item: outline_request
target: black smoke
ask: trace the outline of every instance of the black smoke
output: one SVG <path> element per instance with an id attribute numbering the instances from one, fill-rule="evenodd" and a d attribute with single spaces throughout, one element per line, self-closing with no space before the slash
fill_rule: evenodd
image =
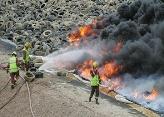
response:
<path id="1" fill-rule="evenodd" d="M 138 0 L 134 2 L 129 4 L 130 3 L 124 3 L 118 8 L 116 13 L 112 13 L 105 21 L 106 21 L 108 25 L 103 29 L 100 36 L 102 40 L 113 40 L 117 42 L 122 42 L 123 46 L 119 53 L 114 53 L 107 56 L 111 59 L 111 57 L 117 61 L 117 63 L 123 65 L 124 69 L 123 69 L 126 73 L 128 72 L 135 75 L 152 74 L 156 73 L 161 74 L 163 74 L 164 68 L 164 5 L 163 1 L 159 0 Z"/>

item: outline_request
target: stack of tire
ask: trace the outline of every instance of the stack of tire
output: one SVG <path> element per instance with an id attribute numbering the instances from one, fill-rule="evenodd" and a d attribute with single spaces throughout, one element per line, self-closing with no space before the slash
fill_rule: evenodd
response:
<path id="1" fill-rule="evenodd" d="M 42 58 L 34 58 L 36 59 L 32 60 L 31 64 L 32 62 L 31 66 L 32 65 L 30 68 L 30 72 L 32 72 L 35 76 L 35 78 L 43 78 L 43 72 L 39 70 L 39 68 L 43 63 L 43 62 Z"/>

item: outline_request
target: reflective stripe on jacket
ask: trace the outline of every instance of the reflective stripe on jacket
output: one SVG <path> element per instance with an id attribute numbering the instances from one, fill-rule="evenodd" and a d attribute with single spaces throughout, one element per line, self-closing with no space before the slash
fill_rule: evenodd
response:
<path id="1" fill-rule="evenodd" d="M 24 48 L 23 51 L 25 51 L 25 56 L 27 56 L 23 59 L 24 63 L 26 63 L 30 61 L 29 50 L 28 50 Z"/>
<path id="2" fill-rule="evenodd" d="M 94 75 L 96 76 L 92 77 L 91 82 L 91 86 L 99 86 L 99 76 L 98 75 Z"/>
<path id="3" fill-rule="evenodd" d="M 17 60 L 15 56 L 12 56 L 9 60 L 9 69 L 10 73 L 14 73 L 18 71 Z"/>

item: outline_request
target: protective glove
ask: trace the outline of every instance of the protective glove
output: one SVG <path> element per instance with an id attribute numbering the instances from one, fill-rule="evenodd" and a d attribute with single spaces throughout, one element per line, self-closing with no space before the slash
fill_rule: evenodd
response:
<path id="1" fill-rule="evenodd" d="M 6 69 L 6 73 L 8 74 L 9 73 L 9 69 Z"/>

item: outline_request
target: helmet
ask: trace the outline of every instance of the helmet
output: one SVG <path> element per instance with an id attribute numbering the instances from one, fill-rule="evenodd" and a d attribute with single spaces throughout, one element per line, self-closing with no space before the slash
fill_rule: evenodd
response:
<path id="1" fill-rule="evenodd" d="M 32 47 L 30 46 L 32 45 L 28 42 L 26 42 L 24 46 L 28 48 Z"/>
<path id="2" fill-rule="evenodd" d="M 15 51 L 11 54 L 14 55 L 16 56 L 17 54 Z"/>
<path id="3" fill-rule="evenodd" d="M 27 41 L 24 46 L 27 47 L 29 46 L 29 43 Z"/>
<path id="4" fill-rule="evenodd" d="M 98 64 L 95 60 L 93 63 L 93 67 L 95 68 L 98 67 Z"/>

